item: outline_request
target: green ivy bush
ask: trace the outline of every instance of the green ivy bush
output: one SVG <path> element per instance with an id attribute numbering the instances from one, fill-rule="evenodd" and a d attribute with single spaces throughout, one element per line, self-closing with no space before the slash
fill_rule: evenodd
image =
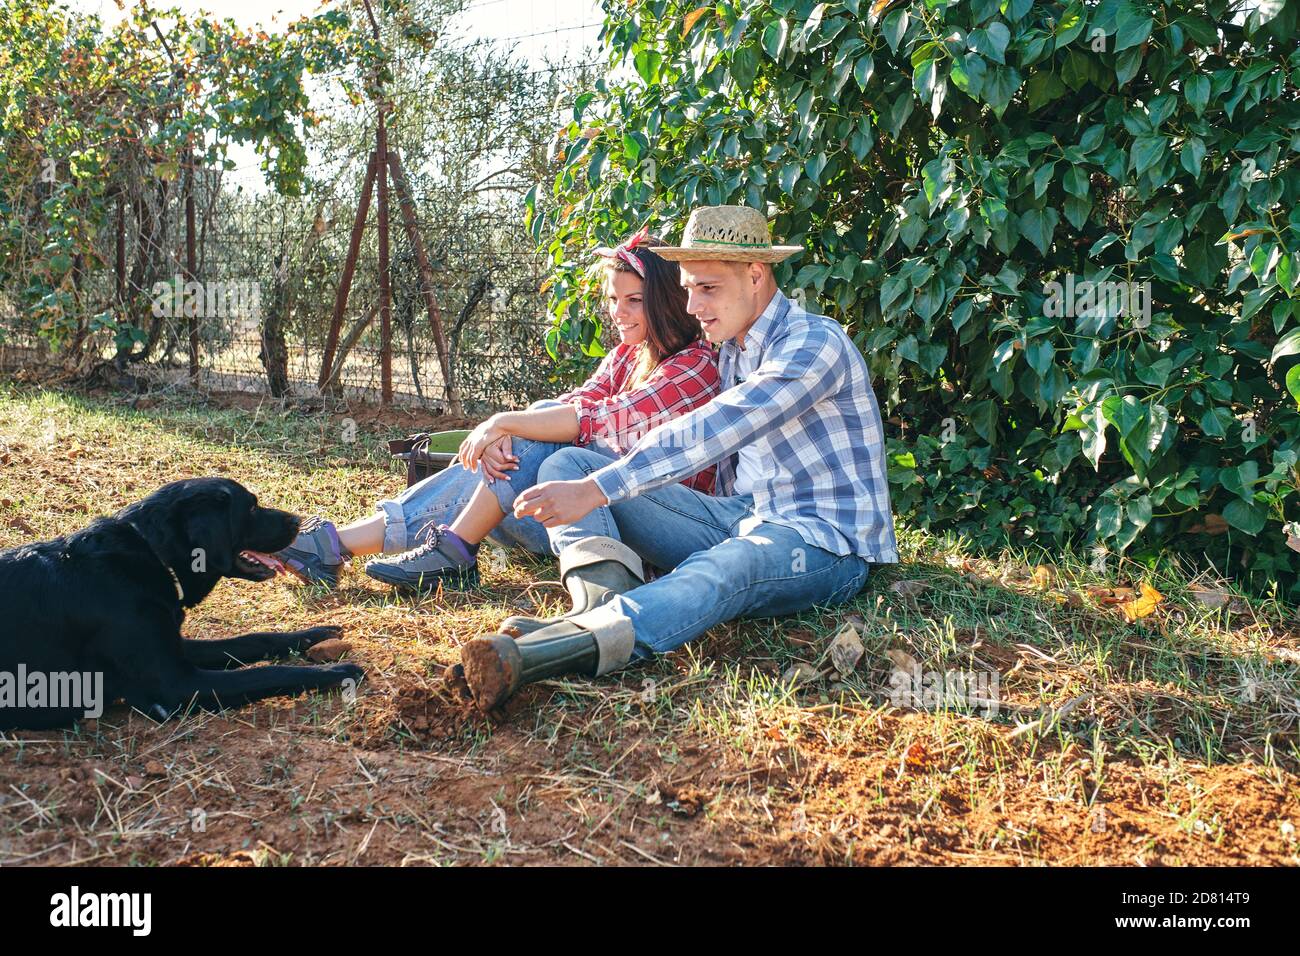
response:
<path id="1" fill-rule="evenodd" d="M 710 3 L 606 0 L 603 40 L 615 70 L 573 100 L 572 120 L 556 136 L 563 163 L 555 181 L 529 195 L 531 228 L 554 262 L 552 347 L 589 344 L 597 333 L 583 276 L 588 251 L 647 222 L 672 236 L 695 204 L 745 203 L 770 210 L 775 235 L 808 250 L 781 268 L 782 283 L 843 323 L 868 359 L 889 423 L 890 476 L 896 513 L 921 527 L 957 531 L 981 546 L 1083 547 L 1152 564 L 1173 549 L 1263 590 L 1274 581 L 1296 596 L 1297 459 L 1300 448 L 1300 299 L 1300 49 L 1295 40 L 1298 0 L 1144 2 L 761 0 Z"/>

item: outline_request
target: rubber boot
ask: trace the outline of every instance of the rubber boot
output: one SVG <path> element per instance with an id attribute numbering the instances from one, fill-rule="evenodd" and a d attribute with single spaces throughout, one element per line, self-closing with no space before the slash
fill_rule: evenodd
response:
<path id="1" fill-rule="evenodd" d="M 600 536 L 585 539 L 567 547 L 559 555 L 561 579 L 569 591 L 573 605 L 569 612 L 552 618 L 540 618 L 515 615 L 502 620 L 497 633 L 518 638 L 602 605 L 616 596 L 644 584 L 644 573 L 641 560 L 629 547 L 612 538 Z"/>
<path id="2" fill-rule="evenodd" d="M 519 638 L 498 634 L 476 637 L 462 647 L 461 659 L 464 677 L 478 708 L 486 713 L 501 705 L 526 684 L 552 677 L 565 675 L 600 676 L 624 665 L 631 659 L 634 635 L 631 621 L 607 605 L 563 619 Z"/>

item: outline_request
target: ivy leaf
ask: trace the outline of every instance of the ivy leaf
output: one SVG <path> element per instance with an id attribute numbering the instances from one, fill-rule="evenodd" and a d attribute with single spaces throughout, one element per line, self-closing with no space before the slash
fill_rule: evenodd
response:
<path id="1" fill-rule="evenodd" d="M 625 155 L 629 165 L 634 166 L 638 163 L 641 152 L 641 145 L 635 136 L 630 133 L 626 132 L 622 135 L 622 143 Z"/>
<path id="2" fill-rule="evenodd" d="M 854 65 L 853 74 L 860 90 L 865 91 L 874 72 L 874 60 L 870 54 L 865 54 L 858 58 Z"/>
<path id="3" fill-rule="evenodd" d="M 821 175 L 824 170 L 827 163 L 827 158 L 824 152 L 818 152 L 809 158 L 805 165 L 805 171 L 814 184 L 820 186 L 821 184 Z"/>
<path id="4" fill-rule="evenodd" d="M 1193 108 L 1198 117 L 1202 115 L 1209 101 L 1210 89 L 1210 78 L 1204 74 L 1198 74 L 1187 80 L 1185 88 L 1185 95 L 1188 102 Z"/>
<path id="5" fill-rule="evenodd" d="M 998 421 L 998 406 L 991 400 L 985 400 L 976 404 L 972 407 L 969 417 L 972 427 L 980 438 L 992 445 L 996 443 L 996 432 Z"/>
<path id="6" fill-rule="evenodd" d="M 1257 535 L 1263 528 L 1266 522 L 1267 514 L 1264 509 L 1254 504 L 1249 504 L 1239 499 L 1235 499 L 1223 509 L 1223 518 L 1232 526 L 1252 536 Z"/>
<path id="7" fill-rule="evenodd" d="M 1004 66 L 995 66 L 984 84 L 983 91 L 984 100 L 992 107 L 996 116 L 1001 117 L 1021 84 L 1021 76 L 1015 68 Z"/>
<path id="8" fill-rule="evenodd" d="M 1055 49 L 1059 50 L 1067 46 L 1077 38 L 1084 29 L 1085 21 L 1082 5 L 1076 1 L 1069 4 L 1056 25 L 1055 38 Z"/>
<path id="9" fill-rule="evenodd" d="M 1300 408 L 1300 364 L 1295 365 L 1287 372 L 1285 381 L 1288 390 L 1297 403 Z"/>
<path id="10" fill-rule="evenodd" d="M 1092 208 L 1092 199 L 1067 196 L 1064 207 L 1065 217 L 1076 230 L 1082 230 L 1087 221 Z"/>
<path id="11" fill-rule="evenodd" d="M 783 193 L 787 195 L 793 195 L 794 187 L 799 178 L 802 168 L 797 162 L 791 162 L 784 165 L 781 171 L 779 179 L 780 185 Z"/>
<path id="12" fill-rule="evenodd" d="M 881 25 L 881 30 L 892 53 L 896 54 L 909 25 L 909 16 L 907 10 L 902 7 L 889 13 L 884 19 Z"/>
<path id="13" fill-rule="evenodd" d="M 1150 14 L 1140 11 L 1133 6 L 1125 5 L 1120 8 L 1116 23 L 1114 54 L 1133 48 L 1138 47 L 1150 37 L 1154 22 Z"/>
<path id="14" fill-rule="evenodd" d="M 1043 209 L 1030 209 L 1020 215 L 1020 231 L 1038 250 L 1042 255 L 1046 255 L 1051 245 L 1054 231 L 1059 219 L 1059 215 L 1055 209 L 1047 208 Z"/>
<path id="15" fill-rule="evenodd" d="M 1159 135 L 1147 135 L 1136 138 L 1131 146 L 1130 157 L 1131 165 L 1135 172 L 1139 176 L 1162 159 L 1166 149 L 1166 142 L 1164 137 Z"/>
<path id="16" fill-rule="evenodd" d="M 772 60 L 779 61 L 785 48 L 790 27 L 785 19 L 778 19 L 768 24 L 763 33 L 761 42 L 764 50 Z"/>
<path id="17" fill-rule="evenodd" d="M 1295 354 L 1300 353 L 1300 328 L 1295 328 L 1277 342 L 1272 352 L 1270 359 L 1270 364 L 1276 364 L 1279 359 Z"/>
<path id="18" fill-rule="evenodd" d="M 970 47 L 988 59 L 1000 64 L 1005 64 L 1005 53 L 1010 37 L 1009 30 L 1006 25 L 999 21 L 993 21 L 988 27 L 971 31 L 968 37 Z"/>
<path id="19" fill-rule="evenodd" d="M 659 70 L 662 60 L 662 55 L 655 50 L 644 49 L 636 53 L 634 60 L 634 67 L 645 83 L 650 84 L 657 82 Z"/>

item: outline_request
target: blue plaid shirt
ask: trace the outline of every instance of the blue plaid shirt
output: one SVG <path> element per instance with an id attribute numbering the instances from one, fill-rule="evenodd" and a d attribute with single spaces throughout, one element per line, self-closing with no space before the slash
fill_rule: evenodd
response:
<path id="1" fill-rule="evenodd" d="M 710 402 L 650 431 L 621 459 L 594 473 L 593 479 L 611 503 L 672 483 L 718 462 L 718 494 L 733 494 L 736 450 L 751 444 L 757 449 L 763 467 L 753 486 L 754 514 L 760 520 L 792 528 L 809 544 L 840 555 L 855 554 L 875 563 L 897 563 L 898 555 L 890 504 L 881 418 L 864 360 L 840 325 L 827 317 L 808 313 L 778 291 L 745 337 L 745 350 L 758 349 L 756 369 L 741 381 L 736 370 L 741 349 L 733 339 L 720 346 L 719 369 L 724 390 Z"/>

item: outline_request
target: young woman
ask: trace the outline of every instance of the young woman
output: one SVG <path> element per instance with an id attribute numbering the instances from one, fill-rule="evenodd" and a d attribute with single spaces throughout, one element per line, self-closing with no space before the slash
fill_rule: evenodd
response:
<path id="1" fill-rule="evenodd" d="M 407 590 L 431 590 L 439 585 L 462 586 L 478 583 L 477 550 L 484 537 L 539 553 L 551 553 L 545 529 L 534 519 L 513 517 L 514 497 L 536 483 L 540 464 L 558 449 L 574 443 L 619 458 L 650 429 L 708 402 L 720 389 L 715 354 L 701 339 L 700 324 L 688 314 L 678 266 L 650 251 L 661 242 L 642 231 L 620 246 L 600 249 L 607 307 L 620 341 L 591 378 L 575 390 L 521 411 L 496 414 L 475 428 L 461 446 L 456 463 L 379 505 L 377 514 L 341 528 L 322 518 L 309 519 L 293 544 L 278 555 L 290 571 L 305 580 L 335 587 L 342 564 L 353 556 L 383 553 L 390 556 L 368 561 L 365 570 L 370 577 Z M 714 467 L 682 482 L 700 491 L 713 492 Z"/>

